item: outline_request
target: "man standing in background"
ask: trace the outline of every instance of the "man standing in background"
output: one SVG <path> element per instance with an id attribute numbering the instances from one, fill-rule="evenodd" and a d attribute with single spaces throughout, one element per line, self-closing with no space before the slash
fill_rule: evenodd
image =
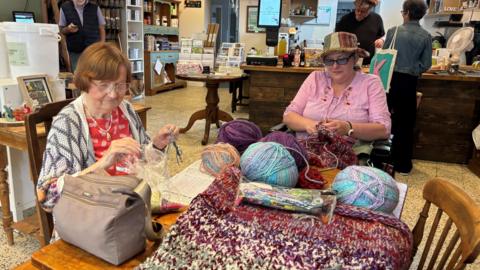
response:
<path id="1" fill-rule="evenodd" d="M 368 65 L 375 52 L 375 48 L 382 48 L 384 41 L 382 38 L 385 34 L 383 23 L 381 16 L 372 11 L 379 2 L 379 0 L 355 0 L 355 10 L 343 16 L 337 25 L 336 24 L 335 32 L 347 32 L 355 34 L 359 42 L 359 47 L 366 50 L 370 53 L 370 57 L 364 58 L 363 63 L 364 65 Z"/>
<path id="2" fill-rule="evenodd" d="M 100 8 L 95 4 L 91 3 L 87 0 L 72 0 L 62 4 L 60 11 L 60 17 L 59 24 L 62 34 L 66 35 L 67 47 L 69 53 L 72 70 L 72 72 L 75 70 L 77 63 L 79 57 L 86 47 L 98 41 L 105 41 L 105 19 L 102 14 Z"/>

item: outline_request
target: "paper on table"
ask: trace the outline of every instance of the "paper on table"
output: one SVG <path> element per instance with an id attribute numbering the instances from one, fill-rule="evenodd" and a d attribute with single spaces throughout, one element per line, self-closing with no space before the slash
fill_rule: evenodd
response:
<path id="1" fill-rule="evenodd" d="M 393 211 L 392 214 L 396 217 L 400 219 L 404 204 L 406 198 L 406 194 L 408 189 L 408 186 L 407 185 L 403 183 L 398 182 L 396 183 L 399 190 L 399 201 L 396 207 Z"/>
<path id="2" fill-rule="evenodd" d="M 166 199 L 169 201 L 189 205 L 192 199 L 196 197 L 199 194 L 206 190 L 215 178 L 212 176 L 207 174 L 200 171 L 201 159 L 196 161 L 183 170 L 169 179 L 167 185 L 169 187 L 171 187 L 169 191 L 165 192 L 162 192 L 162 198 Z"/>

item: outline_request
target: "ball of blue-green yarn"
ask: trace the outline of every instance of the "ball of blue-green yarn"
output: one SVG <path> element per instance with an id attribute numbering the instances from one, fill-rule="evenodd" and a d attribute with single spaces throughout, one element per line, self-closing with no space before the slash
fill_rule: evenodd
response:
<path id="1" fill-rule="evenodd" d="M 258 143 L 251 144 L 242 155 L 240 161 L 240 165 L 242 173 L 248 180 L 289 187 L 294 187 L 298 180 L 298 170 L 294 159 L 290 153 L 281 144 L 273 142 L 256 142 Z"/>
<path id="2" fill-rule="evenodd" d="M 395 180 L 387 173 L 376 168 L 361 166 L 349 166 L 337 174 L 332 187 L 337 193 L 337 201 L 343 203 L 366 208 L 390 214 L 392 213 L 399 201 L 399 191 Z"/>

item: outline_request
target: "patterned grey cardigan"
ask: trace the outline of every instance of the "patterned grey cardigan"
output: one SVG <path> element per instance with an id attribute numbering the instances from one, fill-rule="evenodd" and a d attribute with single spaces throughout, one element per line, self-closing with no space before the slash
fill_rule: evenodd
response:
<path id="1" fill-rule="evenodd" d="M 57 183 L 49 184 L 51 179 L 59 178 L 66 174 L 72 175 L 85 169 L 96 162 L 93 147 L 83 106 L 84 95 L 82 95 L 75 100 L 60 111 L 58 115 L 54 117 L 51 129 L 47 137 L 47 143 L 43 158 L 42 168 L 38 179 L 37 188 L 46 191 L 46 199 L 42 204 L 43 208 L 47 210 L 53 208 L 60 195 L 61 183 Z M 150 140 L 145 130 L 139 117 L 134 110 L 132 105 L 125 100 L 119 106 L 122 112 L 127 118 L 133 138 L 141 144 L 147 144 Z"/>

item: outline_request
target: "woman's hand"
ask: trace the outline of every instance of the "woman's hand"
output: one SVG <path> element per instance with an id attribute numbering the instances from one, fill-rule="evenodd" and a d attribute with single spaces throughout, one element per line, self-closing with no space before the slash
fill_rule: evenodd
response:
<path id="1" fill-rule="evenodd" d="M 374 44 L 376 48 L 382 49 L 380 48 L 382 48 L 384 44 L 384 40 L 381 38 L 376 40 L 375 40 Z"/>
<path id="2" fill-rule="evenodd" d="M 305 131 L 310 135 L 311 135 L 317 132 L 318 130 L 318 124 L 320 124 L 316 121 L 314 121 L 312 120 L 307 123 L 305 127 Z"/>
<path id="3" fill-rule="evenodd" d="M 98 161 L 98 166 L 102 169 L 107 169 L 119 161 L 123 159 L 126 155 L 139 156 L 141 150 L 140 145 L 137 141 L 130 137 L 126 137 L 124 138 L 112 141 L 110 146 L 104 153 L 102 157 Z"/>
<path id="4" fill-rule="evenodd" d="M 179 131 L 178 127 L 172 124 L 167 124 L 159 130 L 153 139 L 153 144 L 159 149 L 164 149 L 171 141 L 171 139 L 175 139 L 178 137 Z"/>
<path id="5" fill-rule="evenodd" d="M 327 128 L 327 129 L 336 133 L 339 135 L 348 135 L 348 132 L 350 128 L 350 126 L 347 121 L 337 120 L 327 120 L 329 121 L 323 123 L 321 124 Z"/>

